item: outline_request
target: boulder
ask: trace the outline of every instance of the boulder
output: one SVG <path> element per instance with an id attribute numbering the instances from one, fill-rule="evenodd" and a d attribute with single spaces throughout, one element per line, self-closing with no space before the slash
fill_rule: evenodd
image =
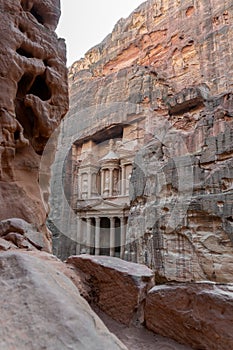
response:
<path id="1" fill-rule="evenodd" d="M 143 306 L 147 292 L 153 285 L 153 279 L 154 275 L 152 271 L 144 265 L 128 262 L 115 257 L 101 256 L 82 255 L 78 256 L 71 256 L 66 262 L 73 265 L 79 270 L 84 273 L 84 278 L 90 289 L 89 296 L 90 301 L 95 303 L 102 310 L 114 319 L 128 325 L 132 323 L 142 323 L 144 319 L 143 310 Z"/>
<path id="2" fill-rule="evenodd" d="M 165 336 L 172 338 L 181 343 L 191 345 L 194 349 L 205 350 L 228 350 L 233 348 L 233 285 L 219 285 L 212 283 L 199 283 L 197 284 L 191 283 L 189 284 L 176 284 L 156 286 L 150 290 L 146 300 L 145 311 L 145 323 L 148 329 Z"/>
<path id="3" fill-rule="evenodd" d="M 42 232 L 39 231 L 35 225 L 30 224 L 23 219 L 15 218 L 8 218 L 10 219 L 0 221 L 0 236 L 7 241 L 12 243 L 19 248 L 39 249 L 40 250 L 44 248 L 45 246 Z"/>
<path id="4" fill-rule="evenodd" d="M 111 334 L 98 317 L 91 309 L 86 301 L 81 297 L 77 288 L 55 265 L 49 262 L 52 258 L 48 256 L 42 255 L 42 259 L 38 257 L 31 256 L 24 252 L 18 252 L 12 251 L 0 253 L 0 281 L 1 289 L 0 338 L 0 349 L 6 349 L 31 350 L 35 349 L 60 350 L 66 349 L 95 350 L 109 349 L 120 350 L 127 349 L 113 334 Z"/>

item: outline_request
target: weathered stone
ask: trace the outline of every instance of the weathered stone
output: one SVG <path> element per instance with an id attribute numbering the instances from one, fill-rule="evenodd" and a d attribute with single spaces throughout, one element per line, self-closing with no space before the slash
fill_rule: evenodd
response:
<path id="1" fill-rule="evenodd" d="M 147 327 L 155 332 L 172 338 L 181 343 L 188 344 L 196 349 L 227 350 L 233 347 L 233 336 L 232 332 L 233 326 L 233 285 L 226 286 L 207 283 L 202 283 L 194 284 L 191 283 L 187 284 L 173 284 L 160 286 L 156 286 L 150 290 L 146 300 L 145 313 L 145 322 Z"/>
<path id="2" fill-rule="evenodd" d="M 51 250 L 51 238 L 45 224 L 48 208 L 48 185 L 50 173 L 50 167 L 56 145 L 47 156 L 46 166 L 41 177 L 40 168 L 41 155 L 48 140 L 57 127 L 68 108 L 67 71 L 65 64 L 65 47 L 64 40 L 58 38 L 54 31 L 60 16 L 60 0 L 41 0 L 11 0 L 7 1 L 1 0 L 0 5 L 1 38 L 0 59 L 1 76 L 0 81 L 1 86 L 0 99 L 0 174 L 1 189 L 0 194 L 1 203 L 0 220 L 13 217 L 22 219 L 37 226 L 43 237 L 43 249 Z M 42 193 L 38 181 L 41 182 Z"/>
<path id="3" fill-rule="evenodd" d="M 138 327 L 133 325 L 129 326 L 125 325 L 114 320 L 110 317 L 100 310 L 96 308 L 94 308 L 95 311 L 103 321 L 110 331 L 114 333 L 129 349 L 136 350 L 191 350 L 192 348 L 187 345 L 185 345 L 178 343 L 173 340 L 166 337 L 161 336 L 150 331 L 144 327 Z"/>
<path id="4" fill-rule="evenodd" d="M 232 33 L 232 26 L 230 20 L 232 13 L 231 2 L 223 3 L 215 0 L 211 3 L 205 0 L 200 0 L 196 3 L 191 5 L 189 0 L 181 1 L 174 0 L 170 1 L 158 1 L 154 0 L 145 2 L 140 6 L 126 19 L 121 19 L 115 26 L 112 33 L 106 37 L 102 43 L 89 50 L 83 59 L 74 63 L 70 71 L 70 76 L 73 81 L 73 89 L 79 78 L 79 71 L 87 80 L 91 77 L 107 77 L 111 74 L 133 65 L 138 66 L 151 66 L 157 71 L 162 72 L 179 93 L 185 87 L 193 86 L 199 84 L 207 84 L 212 92 L 216 94 L 225 92 L 232 80 L 232 69 L 228 62 L 228 58 L 231 54 L 231 49 L 228 43 Z M 201 53 L 198 48 L 202 49 Z"/>
<path id="5" fill-rule="evenodd" d="M 0 238 L 0 250 L 6 251 L 12 248 L 16 249 L 18 247 L 15 245 L 11 242 L 9 242 L 2 238 Z"/>
<path id="6" fill-rule="evenodd" d="M 33 246 L 38 249 L 40 250 L 44 248 L 44 241 L 42 232 L 38 231 L 36 227 L 31 224 L 28 223 L 22 219 L 14 218 L 9 219 L 0 221 L 0 236 L 8 241 L 12 241 L 16 246 L 21 247 L 18 245 L 23 243 L 24 241 L 28 246 Z"/>
<path id="7" fill-rule="evenodd" d="M 68 258 L 67 263 L 73 265 L 85 274 L 85 282 L 91 287 L 89 298 L 89 300 L 93 302 L 114 319 L 128 325 L 132 323 L 142 323 L 144 320 L 143 306 L 147 292 L 153 286 L 153 279 L 154 275 L 152 271 L 143 265 L 127 262 L 117 258 L 102 256 L 80 255 L 82 256 L 72 256 Z"/>
<path id="8" fill-rule="evenodd" d="M 199 87 L 193 87 L 185 89 L 180 92 L 176 95 L 172 97 L 167 99 L 167 103 L 170 115 L 171 114 L 178 114 L 189 109 L 201 107 L 203 107 L 204 103 L 208 98 L 209 92 L 209 88 L 206 86 L 201 86 Z"/>
<path id="9" fill-rule="evenodd" d="M 45 349 L 52 350 L 73 348 L 71 349 L 94 349 L 127 349 L 113 334 L 111 334 L 90 308 L 87 303 L 79 294 L 78 290 L 72 282 L 61 272 L 59 267 L 51 263 L 50 258 L 43 255 L 41 259 L 37 257 L 28 255 L 22 252 L 8 252 L 0 254 L 0 282 L 1 286 L 0 349 L 20 349 L 18 350 Z"/>

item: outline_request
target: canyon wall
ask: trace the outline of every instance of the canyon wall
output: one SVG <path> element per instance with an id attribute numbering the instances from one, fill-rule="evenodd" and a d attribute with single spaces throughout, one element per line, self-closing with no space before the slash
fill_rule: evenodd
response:
<path id="1" fill-rule="evenodd" d="M 63 151 L 57 153 L 54 171 L 51 221 L 58 226 L 56 243 L 63 240 L 59 247 L 55 245 L 59 256 L 66 257 L 76 251 L 77 225 L 74 210 L 77 198 L 75 172 L 78 166 L 76 150 L 72 145 L 78 140 L 87 140 L 94 135 L 97 143 L 105 139 L 111 128 L 129 126 L 124 147 L 135 152 L 133 169 L 130 181 L 130 208 L 126 238 L 125 259 L 136 262 L 145 263 L 155 271 L 157 281 L 191 281 L 208 280 L 222 282 L 232 282 L 233 224 L 232 209 L 233 189 L 232 150 L 233 84 L 233 69 L 231 61 L 233 28 L 232 23 L 233 9 L 231 1 L 207 0 L 171 0 L 152 0 L 142 4 L 126 19 L 121 19 L 104 41 L 87 52 L 84 58 L 74 63 L 69 71 L 70 97 L 70 110 L 62 128 L 60 145 Z"/>
<path id="2" fill-rule="evenodd" d="M 51 250 L 51 237 L 45 223 L 48 212 L 48 189 L 50 173 L 50 168 L 55 148 L 55 143 L 47 155 L 44 170 L 40 181 L 40 166 L 42 154 L 46 143 L 59 124 L 68 109 L 68 94 L 66 60 L 66 47 L 63 39 L 58 39 L 55 31 L 60 15 L 60 1 L 36 0 L 0 0 L 1 33 L 0 64 L 1 71 L 0 114 L 0 197 L 1 201 L 0 220 L 4 220 L 0 225 L 0 235 L 17 245 L 24 232 L 37 231 L 37 248 Z M 43 193 L 39 184 L 42 180 Z M 8 234 L 14 232 L 14 239 Z"/>

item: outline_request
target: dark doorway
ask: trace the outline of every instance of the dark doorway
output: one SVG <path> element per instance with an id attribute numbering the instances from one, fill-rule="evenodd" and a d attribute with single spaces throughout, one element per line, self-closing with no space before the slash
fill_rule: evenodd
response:
<path id="1" fill-rule="evenodd" d="M 100 255 L 105 255 L 109 256 L 110 254 L 110 219 L 106 217 L 102 217 L 100 221 Z"/>
<path id="2" fill-rule="evenodd" d="M 121 220 L 119 218 L 115 218 L 115 241 L 114 256 L 116 257 L 120 257 L 121 241 Z"/>

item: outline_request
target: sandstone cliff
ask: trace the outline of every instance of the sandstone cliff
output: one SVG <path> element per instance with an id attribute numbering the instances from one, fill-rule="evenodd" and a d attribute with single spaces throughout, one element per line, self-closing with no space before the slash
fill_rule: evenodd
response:
<path id="1" fill-rule="evenodd" d="M 180 1 L 152 0 L 144 3 L 126 19 L 121 19 L 101 44 L 89 50 L 83 59 L 74 63 L 69 71 L 70 95 L 70 110 L 61 135 L 60 145 L 67 145 L 57 156 L 54 173 L 51 221 L 58 223 L 60 232 L 69 237 L 56 249 L 62 258 L 75 253 L 77 224 L 72 210 L 75 206 L 76 194 L 75 170 L 78 165 L 73 161 L 78 157 L 73 148 L 67 158 L 68 151 L 75 141 L 98 135 L 106 135 L 113 126 L 131 125 L 137 121 L 137 127 L 127 135 L 129 140 L 137 140 L 138 146 L 135 150 L 134 167 L 131 178 L 130 194 L 131 206 L 127 230 L 127 259 L 146 264 L 155 270 L 158 281 L 169 280 L 184 281 L 209 280 L 223 282 L 232 282 L 233 249 L 232 200 L 233 193 L 232 154 L 232 137 L 233 97 L 232 92 L 233 70 L 231 62 L 233 29 L 232 22 L 233 11 L 231 1 L 188 0 Z M 66 200 L 61 189 L 62 169 L 65 157 L 67 177 L 65 181 Z"/>
<path id="2" fill-rule="evenodd" d="M 1 226 L 1 236 L 8 236 L 7 240 L 13 240 L 9 235 L 10 231 L 22 236 L 24 232 L 22 225 L 32 224 L 34 230 L 38 230 L 38 237 L 41 236 L 40 245 L 34 245 L 42 249 L 51 250 L 51 239 L 45 223 L 48 212 L 48 195 L 47 191 L 50 172 L 51 154 L 48 158 L 43 179 L 44 194 L 40 193 L 39 179 L 40 163 L 45 144 L 59 124 L 68 109 L 67 70 L 65 65 L 66 57 L 65 40 L 57 38 L 55 31 L 60 15 L 60 1 L 16 0 L 0 0 L 1 33 L 0 62 L 1 75 L 0 80 L 1 85 L 0 98 L 0 197 L 1 203 L 0 220 L 7 220 L 13 218 L 23 219 L 27 222 L 23 224 L 16 220 L 11 228 L 12 221 L 4 222 Z M 16 245 L 19 240 L 13 239 Z"/>
<path id="3" fill-rule="evenodd" d="M 71 108 L 68 117 L 62 125 L 52 184 L 52 224 L 71 240 L 60 247 L 60 255 L 66 256 L 77 249 L 78 230 L 76 214 L 89 212 L 92 216 L 103 209 L 105 200 L 115 216 L 117 186 L 109 187 L 113 198 L 94 201 L 84 200 L 84 205 L 80 205 L 78 183 L 82 159 L 79 152 L 84 151 L 84 167 L 95 168 L 96 149 L 101 162 L 119 162 L 117 154 L 134 161 L 132 175 L 126 172 L 126 163 L 121 165 L 128 183 L 121 183 L 121 197 L 129 189 L 130 203 L 122 208 L 128 219 L 127 232 L 121 231 L 122 217 L 115 221 L 116 226 L 105 227 L 106 221 L 99 222 L 97 216 L 83 218 L 92 224 L 87 233 L 100 234 L 103 227 L 111 236 L 113 232 L 126 234 L 125 259 L 146 263 L 153 269 L 112 257 L 74 256 L 69 258 L 66 265 L 50 254 L 35 249 L 50 249 L 50 238 L 45 226 L 47 212 L 49 170 L 55 147 L 53 133 L 68 108 L 64 43 L 53 34 L 60 14 L 59 1 L 17 0 L 4 2 L 0 0 L 0 12 L 2 29 L 0 106 L 1 110 L 1 196 L 0 249 L 13 251 L 0 253 L 0 280 L 2 295 L 0 340 L 1 348 L 31 349 L 36 348 L 125 349 L 124 345 L 109 332 L 79 294 L 78 290 L 112 317 L 126 324 L 143 323 L 152 330 L 198 349 L 232 349 L 232 286 L 213 282 L 195 283 L 202 279 L 225 283 L 232 280 L 232 99 L 231 82 L 232 68 L 230 64 L 232 27 L 232 8 L 230 2 L 206 1 L 149 1 L 143 4 L 128 19 L 119 21 L 114 30 L 100 45 L 89 51 L 84 59 L 74 64 L 70 72 Z M 188 349 L 167 339 L 160 342 L 155 334 L 149 347 L 142 334 L 141 340 L 132 344 L 135 348 L 158 348 Z M 172 283 L 153 287 L 154 271 L 157 282 L 174 280 L 186 283 Z M 132 335 L 130 328 L 125 332 L 118 326 L 118 333 L 125 333 L 130 350 Z M 116 248 L 109 253 L 120 253 Z M 92 186 L 87 190 L 92 194 Z"/>

